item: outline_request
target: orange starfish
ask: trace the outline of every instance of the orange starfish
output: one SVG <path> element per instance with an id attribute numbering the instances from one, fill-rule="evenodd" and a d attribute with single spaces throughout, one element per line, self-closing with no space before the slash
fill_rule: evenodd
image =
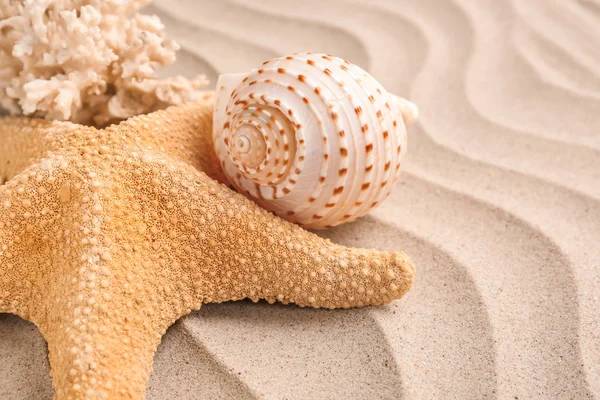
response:
<path id="1" fill-rule="evenodd" d="M 14 313 L 35 323 L 48 342 L 55 399 L 143 398 L 155 351 L 165 331 L 175 320 L 206 303 L 249 299 L 329 308 L 377 305 L 399 298 L 412 286 L 415 267 L 403 253 L 348 248 L 336 245 L 266 212 L 251 201 L 216 181 L 224 181 L 211 145 L 212 103 L 211 99 L 133 118 L 103 130 L 68 123 L 13 117 L 0 118 L 0 179 L 8 182 L 0 187 L 0 312 Z"/>

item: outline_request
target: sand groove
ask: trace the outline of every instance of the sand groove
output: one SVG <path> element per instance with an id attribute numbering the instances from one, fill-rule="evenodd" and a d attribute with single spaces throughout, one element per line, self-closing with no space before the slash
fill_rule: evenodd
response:
<path id="1" fill-rule="evenodd" d="M 493 334 L 484 300 L 473 279 L 468 266 L 458 261 L 445 251 L 420 235 L 423 232 L 411 233 L 384 219 L 375 216 L 366 218 L 353 225 L 340 226 L 323 234 L 333 240 L 350 245 L 387 248 L 401 248 L 408 252 L 419 265 L 419 282 L 403 301 L 370 311 L 391 343 L 402 372 L 407 398 L 471 398 L 494 397 L 498 379 L 496 371 L 496 353 Z M 365 234 L 360 237 L 356 235 L 356 228 Z M 431 329 L 434 324 L 439 325 L 437 329 Z M 422 382 L 432 382 L 426 386 Z"/>

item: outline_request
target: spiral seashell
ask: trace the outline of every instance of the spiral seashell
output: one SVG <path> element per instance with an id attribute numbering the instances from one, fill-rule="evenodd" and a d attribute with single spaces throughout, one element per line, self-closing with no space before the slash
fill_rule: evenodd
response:
<path id="1" fill-rule="evenodd" d="M 266 61 L 261 68 L 246 74 L 221 75 L 217 84 L 217 100 L 215 105 L 213 138 L 216 152 L 224 172 L 234 186 L 261 206 L 290 221 L 311 229 L 322 229 L 358 219 L 386 198 L 399 174 L 407 143 L 405 123 L 415 119 L 419 111 L 414 104 L 390 94 L 371 76 L 359 67 L 339 58 L 323 54 L 302 53 Z"/>

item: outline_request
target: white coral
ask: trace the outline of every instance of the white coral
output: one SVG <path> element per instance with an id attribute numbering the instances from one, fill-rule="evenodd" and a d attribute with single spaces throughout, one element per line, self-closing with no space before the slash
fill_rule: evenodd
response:
<path id="1" fill-rule="evenodd" d="M 178 45 L 165 37 L 163 25 L 158 17 L 138 14 L 138 10 L 149 0 L 0 0 L 0 106 L 13 114 L 22 114 L 89 124 L 100 125 L 198 98 L 200 89 L 207 84 L 202 75 L 190 81 L 180 76 L 159 81 L 156 72 L 157 67 L 173 64 Z"/>

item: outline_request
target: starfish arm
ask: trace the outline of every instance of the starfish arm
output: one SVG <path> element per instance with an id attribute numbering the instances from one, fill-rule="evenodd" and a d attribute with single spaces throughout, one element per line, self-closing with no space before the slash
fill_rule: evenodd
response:
<path id="1" fill-rule="evenodd" d="M 56 159 L 44 159 L 41 163 L 29 167 L 0 187 L 0 312 L 10 312 L 35 322 L 35 315 L 44 312 L 46 282 L 53 279 L 49 277 L 54 273 L 51 260 L 62 250 L 54 241 L 58 238 L 65 238 L 69 231 L 69 222 L 60 216 L 60 199 L 68 195 L 55 174 L 61 161 Z M 21 161 L 17 158 L 14 165 Z"/>
<path id="2" fill-rule="evenodd" d="M 98 163 L 92 157 L 71 158 L 60 152 L 27 168 L 0 187 L 0 312 L 14 313 L 35 323 L 48 343 L 52 377 L 57 399 L 143 398 L 153 356 L 162 334 L 180 315 L 179 303 L 172 304 L 152 276 L 161 266 L 151 266 L 127 242 L 120 239 L 124 220 L 115 220 L 109 210 L 120 206 L 119 184 L 110 185 Z M 148 268 L 148 274 L 134 272 Z M 78 134 L 70 138 L 86 136 Z"/>
<path id="3" fill-rule="evenodd" d="M 56 399 L 91 399 L 144 398 L 147 380 L 151 371 L 154 353 L 168 327 L 181 316 L 201 307 L 200 301 L 194 300 L 187 281 L 175 256 L 178 250 L 172 247 L 172 237 L 167 230 L 176 213 L 169 213 L 172 191 L 156 191 L 156 180 L 173 183 L 169 166 L 161 156 L 146 154 L 143 147 L 129 146 L 119 143 L 102 152 L 92 156 L 77 175 L 93 173 L 94 181 L 85 181 L 78 189 L 78 196 L 89 197 L 87 211 L 79 217 L 81 228 L 70 238 L 79 245 L 72 246 L 72 257 L 63 261 L 69 268 L 70 274 L 61 273 L 64 278 L 55 294 L 59 301 L 39 327 L 48 342 Z M 108 174 L 102 174 L 107 164 L 115 169 Z"/>
<path id="4" fill-rule="evenodd" d="M 29 166 L 40 161 L 40 159 L 60 146 L 60 139 L 66 134 L 92 128 L 87 128 L 68 122 L 52 121 L 22 117 L 0 117 L 0 185 L 6 182 Z"/>
<path id="5" fill-rule="evenodd" d="M 181 244 L 197 251 L 198 256 L 195 260 L 197 279 L 194 283 L 202 286 L 202 302 L 216 302 L 249 298 L 255 301 L 262 299 L 272 302 L 294 303 L 303 306 L 334 308 L 343 308 L 382 304 L 402 297 L 410 288 L 414 279 L 414 265 L 406 255 L 400 252 L 394 252 L 349 248 L 335 244 L 265 211 L 246 198 L 221 185 L 205 180 L 208 196 L 203 196 L 201 210 L 190 225 L 201 228 L 198 236 L 207 238 L 198 242 L 189 241 Z"/>
<path id="6" fill-rule="evenodd" d="M 151 187 L 150 191 L 136 191 L 139 204 L 154 204 L 139 224 L 155 256 L 171 267 L 171 274 L 178 279 L 171 283 L 173 292 L 185 293 L 188 299 L 184 307 L 190 309 L 199 302 L 217 302 L 247 298 L 255 300 L 264 299 L 270 302 L 278 301 L 306 306 L 334 308 L 381 304 L 402 297 L 408 290 L 414 281 L 414 266 L 405 253 L 347 248 L 333 243 L 267 212 L 248 199 L 187 165 L 156 162 L 154 166 L 144 162 L 145 156 L 141 155 L 139 165 L 147 171 L 140 174 L 139 187 Z M 181 286 L 188 286 L 184 292 Z"/>
<path id="7" fill-rule="evenodd" d="M 107 248 L 101 248 L 100 256 L 91 256 L 74 264 L 78 270 L 87 272 L 77 277 L 78 282 L 65 297 L 69 300 L 56 305 L 49 319 L 41 329 L 48 343 L 53 382 L 56 392 L 56 399 L 143 399 L 155 352 L 167 328 L 181 316 L 178 296 L 168 297 L 156 278 L 162 266 L 153 262 L 117 240 L 110 248 L 110 253 L 106 253 Z M 102 234 L 108 237 L 113 236 L 104 228 Z"/>
<path id="8" fill-rule="evenodd" d="M 27 169 L 0 188 L 0 310 L 20 315 L 36 324 L 48 343 L 52 377 L 57 399 L 74 399 L 143 398 L 156 347 L 165 331 L 182 313 L 180 293 L 166 285 L 177 278 L 148 252 L 149 245 L 139 233 L 140 210 L 130 195 L 139 186 L 128 186 L 119 179 L 111 180 L 104 163 L 110 157 L 98 154 L 85 160 L 74 158 L 67 161 L 59 154 Z M 125 174 L 135 173 L 124 161 L 117 170 Z M 136 235 L 129 231 L 130 227 L 134 228 Z"/>

